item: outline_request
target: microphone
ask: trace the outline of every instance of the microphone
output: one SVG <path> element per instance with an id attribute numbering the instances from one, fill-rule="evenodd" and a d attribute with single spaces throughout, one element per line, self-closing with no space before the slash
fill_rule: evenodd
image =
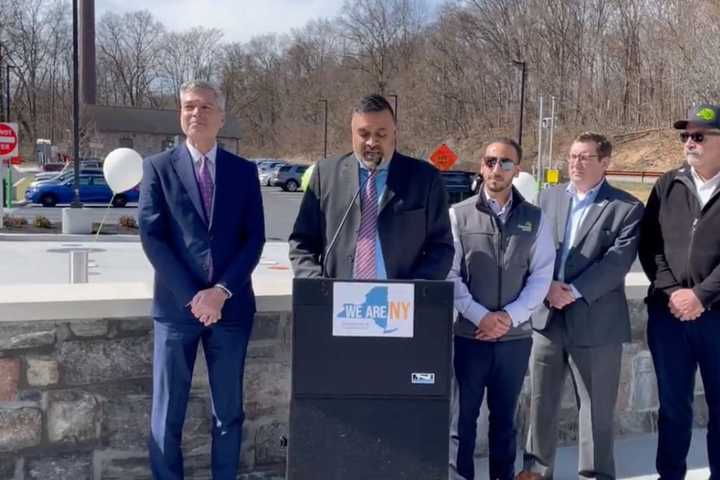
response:
<path id="1" fill-rule="evenodd" d="M 378 167 L 383 159 L 382 154 L 372 152 L 368 156 L 369 163 L 374 164 L 374 169 L 369 169 L 369 173 L 367 176 L 360 184 L 348 205 L 338 226 L 323 256 L 321 267 L 321 277 L 325 277 L 327 269 L 327 260 L 334 249 L 340 233 L 347 220 L 350 212 L 355 202 L 368 181 L 375 176 Z"/>

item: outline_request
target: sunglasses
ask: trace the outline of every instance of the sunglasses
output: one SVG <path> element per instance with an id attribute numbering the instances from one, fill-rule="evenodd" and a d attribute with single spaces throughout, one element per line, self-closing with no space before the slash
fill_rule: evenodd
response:
<path id="1" fill-rule="evenodd" d="M 703 143 L 706 136 L 720 135 L 720 132 L 706 131 L 708 132 L 697 132 L 691 133 L 684 131 L 679 134 L 680 139 L 682 143 L 686 143 L 688 139 L 692 139 L 694 143 Z"/>
<path id="2" fill-rule="evenodd" d="M 499 161 L 501 169 L 506 172 L 512 171 L 516 163 L 511 159 L 500 157 L 489 156 L 485 156 L 483 159 L 484 164 L 490 169 L 493 170 Z"/>

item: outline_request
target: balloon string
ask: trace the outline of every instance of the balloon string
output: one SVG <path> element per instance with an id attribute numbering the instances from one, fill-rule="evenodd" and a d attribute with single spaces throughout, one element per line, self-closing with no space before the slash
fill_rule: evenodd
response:
<path id="1" fill-rule="evenodd" d="M 97 242 L 103 225 L 104 225 L 106 219 L 115 197 L 115 193 L 114 192 L 111 198 L 110 202 L 106 208 L 106 209 L 100 224 L 96 233 L 95 240 L 93 241 Z"/>

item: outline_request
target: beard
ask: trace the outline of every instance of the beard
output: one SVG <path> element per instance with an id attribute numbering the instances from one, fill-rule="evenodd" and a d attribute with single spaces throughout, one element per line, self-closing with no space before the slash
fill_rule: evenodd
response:
<path id="1" fill-rule="evenodd" d="M 497 193 L 505 190 L 512 184 L 512 179 L 506 181 L 503 177 L 490 177 L 486 182 L 485 180 L 486 187 L 489 191 Z"/>
<path id="2" fill-rule="evenodd" d="M 383 160 L 383 155 L 382 151 L 378 150 L 373 150 L 369 151 L 364 151 L 361 158 L 366 167 L 372 170 L 378 167 Z"/>

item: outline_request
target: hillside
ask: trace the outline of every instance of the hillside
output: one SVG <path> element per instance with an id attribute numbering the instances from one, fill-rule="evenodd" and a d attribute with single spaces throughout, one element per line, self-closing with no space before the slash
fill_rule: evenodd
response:
<path id="1" fill-rule="evenodd" d="M 678 165 L 682 161 L 683 155 L 682 146 L 678 138 L 678 130 L 669 129 L 649 129 L 630 132 L 616 133 L 610 135 L 614 150 L 610 170 L 622 170 L 663 172 Z M 456 142 L 448 141 L 450 147 L 460 154 L 461 160 L 456 164 L 455 169 L 477 171 L 478 167 L 477 161 L 472 160 L 480 157 L 483 143 L 492 136 L 508 134 L 499 130 L 483 137 L 477 136 L 483 140 Z M 560 129 L 556 133 L 553 145 L 553 157 L 559 168 L 565 168 L 564 161 L 576 132 L 569 133 Z M 524 156 L 523 169 L 530 170 L 537 160 L 537 140 L 524 135 Z"/>

